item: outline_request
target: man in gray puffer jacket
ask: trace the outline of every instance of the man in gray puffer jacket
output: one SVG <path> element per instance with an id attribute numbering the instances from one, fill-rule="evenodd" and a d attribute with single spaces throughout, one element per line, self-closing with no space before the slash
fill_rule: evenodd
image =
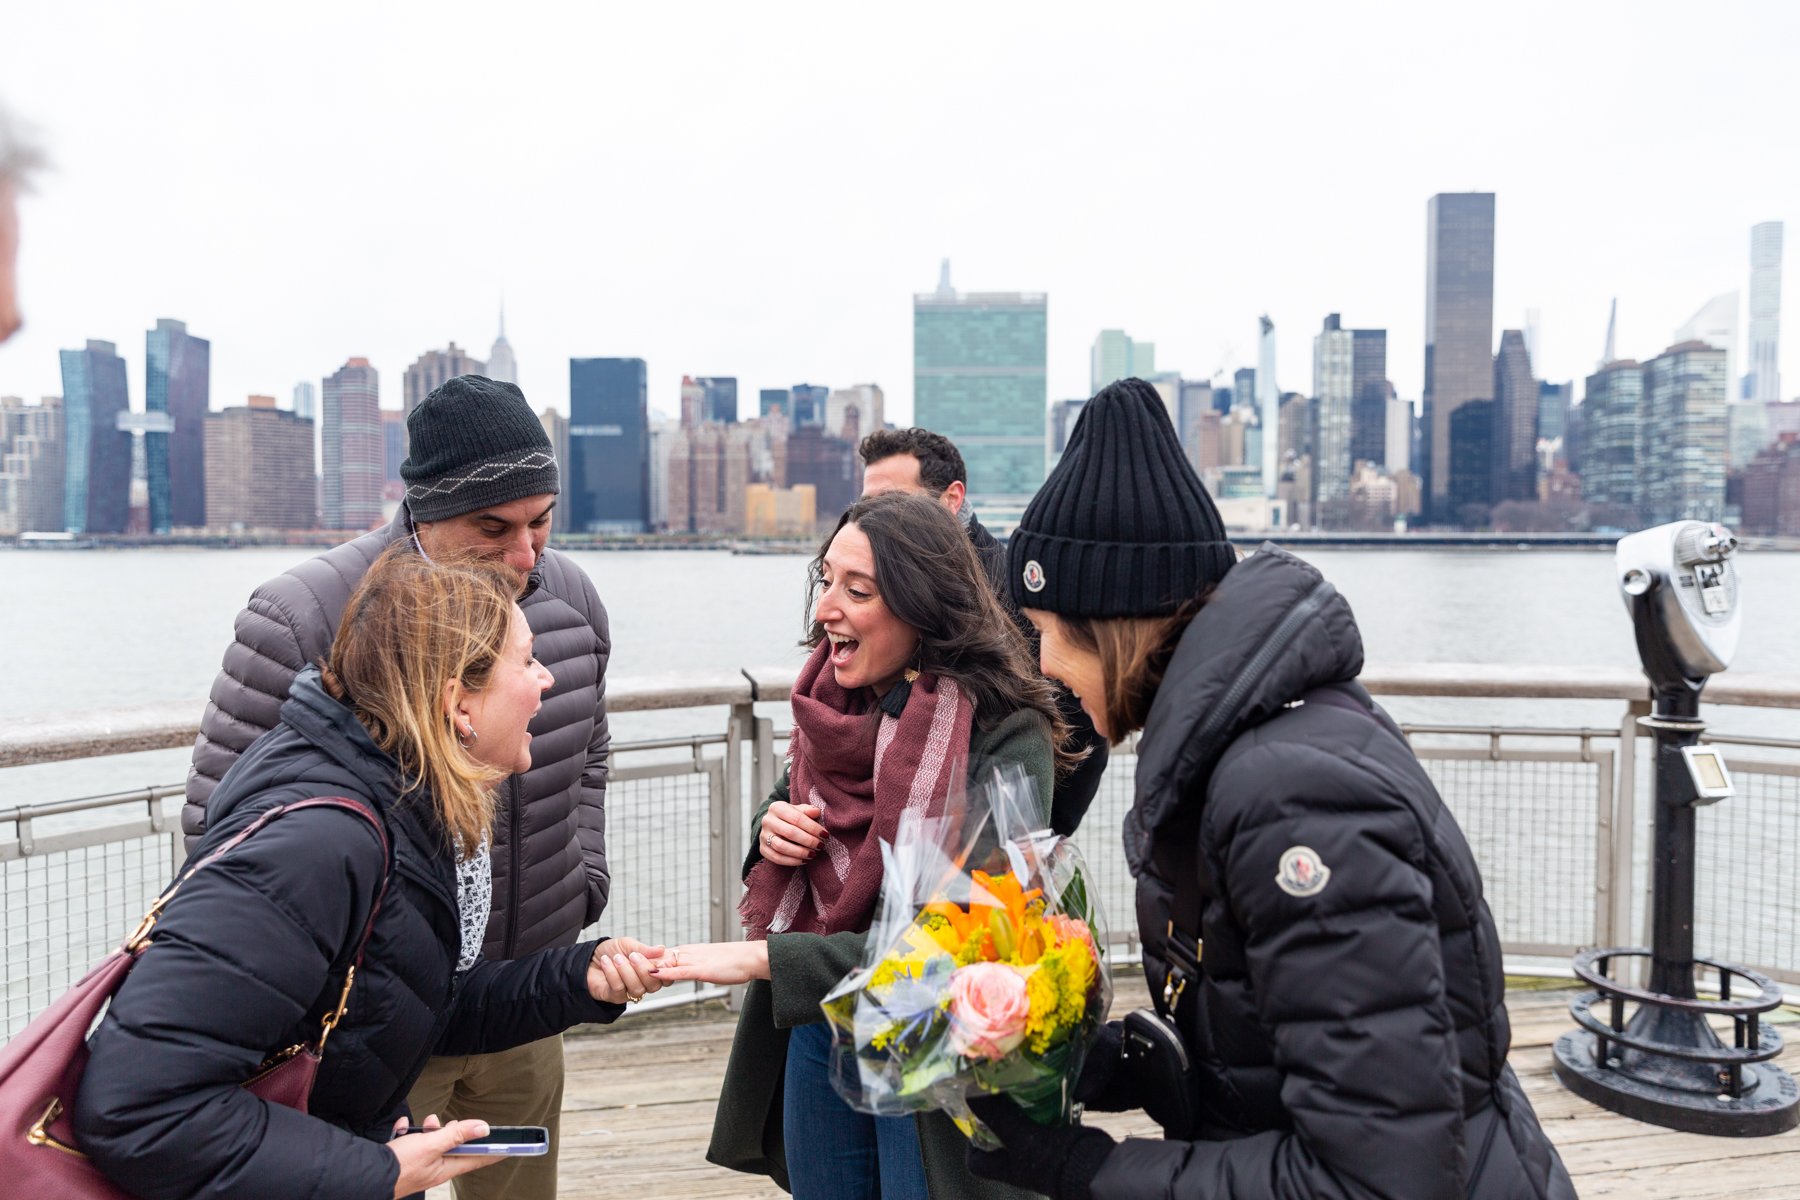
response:
<path id="1" fill-rule="evenodd" d="M 532 767 L 502 784 L 491 846 L 491 910 L 483 941 L 484 956 L 505 960 L 576 942 L 580 930 L 600 917 L 608 898 L 604 803 L 610 737 L 605 706 L 605 671 L 611 648 L 607 615 L 589 578 L 571 560 L 546 546 L 559 481 L 551 444 L 518 387 L 477 376 L 459 376 L 430 394 L 408 418 L 411 455 L 401 467 L 407 499 L 391 524 L 308 560 L 258 588 L 240 615 L 206 709 L 191 766 L 182 824 L 191 841 L 204 830 L 206 800 L 249 743 L 274 726 L 296 673 L 326 656 L 347 600 L 373 561 L 396 541 L 428 556 L 470 550 L 499 559 L 516 571 L 537 657 L 556 679 L 532 725 Z M 458 1200 L 503 1196 L 533 1200 L 555 1196 L 557 1132 L 564 1074 L 560 1037 L 497 1054 L 433 1060 L 410 1097 L 415 1117 L 480 1118 L 494 1124 L 545 1125 L 552 1130 L 550 1154 L 494 1167 L 456 1180 Z"/>

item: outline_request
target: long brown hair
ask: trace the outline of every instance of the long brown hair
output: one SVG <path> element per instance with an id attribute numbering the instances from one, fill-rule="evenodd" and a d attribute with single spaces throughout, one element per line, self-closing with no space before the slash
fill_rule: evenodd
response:
<path id="1" fill-rule="evenodd" d="M 884 605 L 915 632 L 919 641 L 913 667 L 955 680 L 973 701 L 975 725 L 990 730 L 1019 709 L 1037 711 L 1050 725 L 1058 775 L 1071 770 L 1084 754 L 1067 748 L 1069 729 L 1056 708 L 1056 689 L 1038 673 L 1023 636 L 997 598 L 964 528 L 942 505 L 927 496 L 893 491 L 859 499 L 845 511 L 833 532 L 824 539 L 811 566 L 807 596 L 805 647 L 814 648 L 826 635 L 814 615 L 822 584 L 824 559 L 839 530 L 853 523 L 870 539 L 877 586 Z"/>
<path id="2" fill-rule="evenodd" d="M 1210 584 L 1200 595 L 1188 601 L 1171 614 L 1138 617 L 1094 618 L 1056 614 L 1068 639 L 1078 649 L 1098 656 L 1100 666 L 1103 713 L 1109 737 L 1116 744 L 1143 726 L 1180 637 L 1214 590 Z"/>
<path id="3" fill-rule="evenodd" d="M 444 707 L 444 688 L 454 679 L 470 692 L 483 690 L 506 646 L 515 610 L 516 581 L 499 563 L 470 556 L 425 559 L 403 543 L 390 548 L 372 566 L 348 601 L 322 673 L 326 690 L 353 710 L 376 744 L 400 763 L 403 795 L 427 795 L 449 839 L 463 856 L 474 854 L 491 828 L 494 809 L 493 787 L 508 773 L 478 761 L 462 746 Z"/>

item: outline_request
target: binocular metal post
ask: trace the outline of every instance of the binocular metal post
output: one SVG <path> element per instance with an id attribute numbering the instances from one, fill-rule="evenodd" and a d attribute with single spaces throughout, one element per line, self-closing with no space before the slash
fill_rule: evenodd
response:
<path id="1" fill-rule="evenodd" d="M 1653 735 L 1655 799 L 1653 810 L 1651 948 L 1608 947 L 1577 954 L 1573 969 L 1590 988 L 1570 1005 L 1578 1028 L 1559 1039 L 1554 1048 L 1554 1071 L 1564 1086 L 1601 1107 L 1660 1126 L 1705 1134 L 1755 1136 L 1781 1133 L 1800 1125 L 1800 1092 L 1791 1076 L 1770 1062 L 1782 1049 L 1782 1038 L 1760 1018 L 1781 1003 L 1781 992 L 1770 980 L 1745 968 L 1696 956 L 1694 949 L 1696 808 L 1732 795 L 1728 772 L 1717 749 L 1700 745 L 1699 697 L 1709 676 L 1727 668 L 1735 651 L 1741 619 L 1735 567 L 1736 538 L 1722 526 L 1682 520 L 1629 535 L 1617 545 L 1618 582 L 1633 622 L 1637 647 L 1654 695 L 1654 714 L 1640 722 Z M 1615 962 L 1645 958 L 1650 962 L 1647 987 L 1639 988 L 1611 975 Z M 1702 969 L 1717 977 L 1717 998 L 1700 998 L 1695 974 Z M 1730 1046 L 1714 1031 L 1730 1021 Z"/>
<path id="2" fill-rule="evenodd" d="M 1694 955 L 1695 807 L 1684 747 L 1696 745 L 1705 726 L 1698 718 L 1698 692 L 1658 694 L 1655 715 L 1642 721 L 1654 737 L 1656 796 L 1653 839 L 1652 948 L 1611 947 L 1584 952 L 1574 959 L 1575 972 L 1590 988 L 1570 1006 L 1579 1028 L 1560 1037 L 1554 1049 L 1554 1073 L 1567 1088 L 1601 1107 L 1656 1125 L 1704 1134 L 1744 1136 L 1775 1135 L 1800 1125 L 1800 1090 L 1791 1076 L 1769 1062 L 1783 1049 L 1780 1034 L 1759 1018 L 1782 1003 L 1779 987 L 1753 971 Z M 1638 988 L 1611 977 L 1615 962 L 1648 957 L 1651 966 L 1647 988 Z M 1717 974 L 1718 998 L 1697 997 L 1696 968 Z M 1731 1020 L 1731 1045 L 1715 1034 L 1708 1017 Z M 1636 1004 L 1636 1015 L 1625 1021 L 1626 1006 Z"/>

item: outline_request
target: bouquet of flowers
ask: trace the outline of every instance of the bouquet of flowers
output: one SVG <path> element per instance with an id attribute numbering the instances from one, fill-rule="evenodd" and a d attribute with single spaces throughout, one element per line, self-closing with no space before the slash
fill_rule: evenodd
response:
<path id="1" fill-rule="evenodd" d="M 1034 787 L 1015 767 L 990 779 L 980 792 L 935 818 L 910 813 L 901 823 L 894 846 L 883 844 L 883 892 L 862 965 L 835 988 L 821 1004 L 833 1030 L 832 1082 L 842 1097 L 858 1110 L 885 1115 L 931 1110 L 946 1111 L 975 1142 L 990 1148 L 999 1144 L 967 1109 L 968 1094 L 1005 1093 L 1042 1124 L 1068 1120 L 1072 1088 L 1095 1030 L 1105 1018 L 1112 991 L 1102 928 L 1079 850 L 1043 827 Z"/>

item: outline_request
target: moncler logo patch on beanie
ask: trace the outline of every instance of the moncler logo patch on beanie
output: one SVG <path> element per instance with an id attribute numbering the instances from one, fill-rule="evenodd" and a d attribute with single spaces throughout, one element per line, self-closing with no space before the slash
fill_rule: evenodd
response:
<path id="1" fill-rule="evenodd" d="M 1030 503 L 1008 543 L 1014 601 L 1021 607 L 1095 618 L 1155 615 L 1171 612 L 1225 575 L 1238 559 L 1216 507 L 1186 459 L 1160 394 L 1141 379 L 1127 379 L 1106 387 L 1084 406 L 1061 460 Z"/>
<path id="2" fill-rule="evenodd" d="M 517 385 L 466 374 L 451 379 L 428 395 L 407 418 L 410 452 L 400 469 L 408 508 L 415 521 L 430 522 L 504 504 L 526 497 L 559 493 L 559 475 L 550 440 Z"/>

